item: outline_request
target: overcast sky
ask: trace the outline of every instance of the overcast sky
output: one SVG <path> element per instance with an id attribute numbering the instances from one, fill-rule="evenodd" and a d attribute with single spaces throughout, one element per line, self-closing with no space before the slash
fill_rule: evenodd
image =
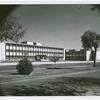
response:
<path id="1" fill-rule="evenodd" d="M 30 6 L 24 5 L 26 6 L 21 6 L 16 9 L 12 14 L 15 16 L 19 17 L 25 28 L 27 28 L 27 33 L 24 37 L 23 40 L 39 42 L 46 46 L 62 47 L 66 49 L 78 49 L 82 48 L 81 40 L 80 38 L 85 31 L 90 30 L 97 32 L 99 35 L 100 31 L 100 12 L 98 11 L 92 11 L 90 10 L 91 6 L 89 5 L 82 5 L 81 7 L 78 5 L 34 5 Z"/>

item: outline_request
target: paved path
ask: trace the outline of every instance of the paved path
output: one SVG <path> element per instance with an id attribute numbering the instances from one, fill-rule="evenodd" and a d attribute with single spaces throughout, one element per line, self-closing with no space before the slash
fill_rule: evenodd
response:
<path id="1" fill-rule="evenodd" d="M 96 69 L 98 70 L 95 69 L 94 70 L 82 71 L 69 73 L 64 74 L 50 75 L 40 76 L 36 78 L 32 79 L 34 78 L 32 77 L 28 79 L 23 78 L 19 78 L 19 79 L 6 82 L 2 82 L 0 83 L 1 85 L 6 84 L 17 83 L 31 81 L 35 81 L 45 79 L 55 78 L 60 77 L 67 76 L 71 76 L 81 74 L 90 73 L 100 71 L 100 69 Z"/>
<path id="2" fill-rule="evenodd" d="M 92 63 L 92 61 L 60 61 L 55 63 L 60 64 L 70 64 L 73 63 L 71 64 L 75 63 L 77 64 L 78 63 Z M 0 62 L 0 66 L 10 66 L 17 65 L 18 62 Z M 44 64 L 42 65 L 47 64 L 55 64 L 52 62 L 45 62 L 41 61 L 43 62 L 32 62 L 33 65 L 41 65 Z M 100 61 L 96 61 L 99 62 L 100 62 Z"/>

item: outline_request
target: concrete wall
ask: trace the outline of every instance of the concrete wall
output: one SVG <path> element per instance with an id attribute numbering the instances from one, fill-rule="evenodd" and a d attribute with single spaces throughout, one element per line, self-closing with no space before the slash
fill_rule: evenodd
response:
<path id="1" fill-rule="evenodd" d="M 89 61 L 90 59 L 90 57 L 91 51 L 87 51 L 86 54 L 86 60 Z M 100 51 L 97 51 L 96 56 L 96 60 L 99 61 L 100 61 Z"/>
<path id="2" fill-rule="evenodd" d="M 91 51 L 86 51 L 86 61 L 89 61 L 90 57 Z"/>
<path id="3" fill-rule="evenodd" d="M 5 61 L 5 43 L 0 43 L 0 62 L 3 61 Z"/>
<path id="4" fill-rule="evenodd" d="M 97 51 L 96 58 L 97 61 L 100 61 L 100 51 Z"/>

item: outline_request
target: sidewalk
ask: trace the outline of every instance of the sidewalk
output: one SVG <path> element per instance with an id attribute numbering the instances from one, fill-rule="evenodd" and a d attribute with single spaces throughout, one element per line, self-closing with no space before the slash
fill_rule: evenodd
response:
<path id="1" fill-rule="evenodd" d="M 76 63 L 74 64 L 83 63 L 92 63 L 94 61 L 58 61 L 60 62 L 56 62 L 56 64 L 73 64 Z M 18 62 L 0 62 L 0 66 L 13 66 L 17 65 Z M 54 64 L 54 62 L 42 62 L 44 61 L 40 62 L 39 61 L 37 62 L 32 62 L 33 65 L 39 65 L 50 64 Z M 100 62 L 100 61 L 96 61 L 96 62 Z"/>

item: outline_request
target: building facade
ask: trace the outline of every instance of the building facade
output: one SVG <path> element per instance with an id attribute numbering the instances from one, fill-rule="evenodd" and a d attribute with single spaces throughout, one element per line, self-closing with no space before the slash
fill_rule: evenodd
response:
<path id="1" fill-rule="evenodd" d="M 0 61 L 19 61 L 21 59 L 26 57 L 32 61 L 49 61 L 52 57 L 57 56 L 55 57 L 59 57 L 59 60 L 74 61 L 88 61 L 93 60 L 93 56 L 90 55 L 92 54 L 91 51 L 89 51 L 82 49 L 78 51 L 73 49 L 69 50 L 68 51 L 63 48 L 51 47 L 42 46 L 42 44 L 41 43 L 31 42 L 23 41 L 25 42 L 19 43 L 21 44 L 11 43 L 0 43 Z M 100 60 L 100 51 L 97 51 L 96 58 L 96 60 Z"/>
<path id="2" fill-rule="evenodd" d="M 71 49 L 73 50 L 65 51 L 65 60 L 72 61 L 86 61 L 86 54 L 87 56 L 86 50 L 82 49 L 79 51 L 75 51 L 77 50 Z"/>
<path id="3" fill-rule="evenodd" d="M 52 57 L 54 56 L 58 56 L 60 60 L 64 60 L 65 59 L 64 57 L 65 53 L 64 55 L 64 49 L 62 48 L 53 47 L 49 47 L 43 46 L 39 44 L 40 45 L 35 45 L 30 42 L 31 43 L 27 42 L 23 42 L 19 44 L 11 43 L 0 43 L 0 61 L 18 61 L 23 58 L 26 57 L 31 60 L 33 61 L 36 60 L 41 60 L 45 59 L 43 60 L 48 60 Z"/>
<path id="4" fill-rule="evenodd" d="M 89 51 L 91 50 L 80 49 L 79 51 L 72 49 L 68 51 L 66 49 L 65 52 L 65 60 L 68 61 L 93 61 L 93 52 Z M 96 60 L 99 61 L 100 61 L 100 51 L 97 51 L 96 56 Z"/>

